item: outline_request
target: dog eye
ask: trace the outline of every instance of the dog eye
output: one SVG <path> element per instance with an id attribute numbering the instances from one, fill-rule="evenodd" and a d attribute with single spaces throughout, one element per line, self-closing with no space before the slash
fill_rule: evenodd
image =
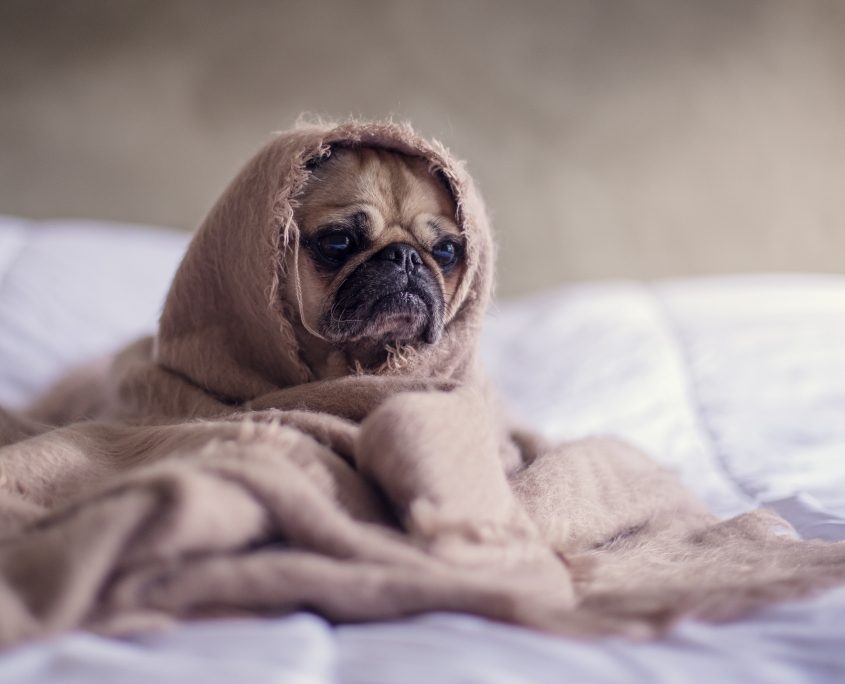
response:
<path id="1" fill-rule="evenodd" d="M 460 256 L 461 248 L 459 243 L 451 239 L 446 239 L 436 244 L 432 249 L 432 254 L 435 260 L 443 270 L 447 270 L 456 264 Z"/>
<path id="2" fill-rule="evenodd" d="M 343 231 L 334 231 L 321 236 L 317 241 L 317 246 L 322 256 L 331 261 L 339 262 L 343 260 L 352 253 L 354 246 L 354 242 L 351 235 L 347 232 Z"/>

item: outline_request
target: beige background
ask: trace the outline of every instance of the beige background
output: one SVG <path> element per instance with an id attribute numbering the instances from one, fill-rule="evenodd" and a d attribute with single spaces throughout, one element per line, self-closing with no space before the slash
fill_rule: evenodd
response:
<path id="1" fill-rule="evenodd" d="M 573 279 L 618 276 L 649 277 L 694 273 L 773 270 L 845 271 L 845 0 L 671 0 L 534 2 L 470 1 L 336 1 L 268 2 L 5 0 L 0 5 L 0 212 L 39 217 L 90 217 L 193 228 L 239 165 L 272 131 L 290 126 L 303 109 L 330 115 L 407 116 L 424 132 L 441 138 L 470 163 L 492 208 L 500 242 L 501 292 L 511 294 Z"/>

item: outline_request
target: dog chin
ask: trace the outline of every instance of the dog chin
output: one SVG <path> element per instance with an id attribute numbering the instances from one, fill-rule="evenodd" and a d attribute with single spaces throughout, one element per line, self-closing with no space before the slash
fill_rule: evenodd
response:
<path id="1" fill-rule="evenodd" d="M 332 341 L 343 345 L 372 344 L 378 345 L 411 343 L 422 341 L 433 343 L 438 339 L 439 333 L 433 321 L 431 306 L 421 294 L 405 290 L 384 295 L 367 306 L 355 307 L 357 311 L 347 313 L 345 329 L 341 330 L 336 325 L 327 327 L 325 333 Z"/>
<path id="2" fill-rule="evenodd" d="M 422 338 L 431 318 L 428 306 L 424 300 L 416 293 L 404 291 L 397 293 L 389 294 L 375 302 L 372 308 L 367 328 L 362 337 L 388 342 L 411 342 Z"/>

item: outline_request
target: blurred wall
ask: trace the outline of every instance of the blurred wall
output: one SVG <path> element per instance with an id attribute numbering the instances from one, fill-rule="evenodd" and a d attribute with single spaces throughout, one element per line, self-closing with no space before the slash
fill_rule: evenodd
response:
<path id="1" fill-rule="evenodd" d="M 301 112 L 410 118 L 422 132 L 439 137 L 468 162 L 490 204 L 500 242 L 500 293 L 511 294 L 574 279 L 619 276 L 645 277 L 712 272 L 772 270 L 842 271 L 845 267 L 845 2 L 805 0 L 598 0 L 509 2 L 489 0 L 365 1 L 74 1 L 4 0 L 0 5 L 0 212 L 39 217 L 88 217 L 194 227 L 241 163 L 274 131 L 290 126 Z"/>

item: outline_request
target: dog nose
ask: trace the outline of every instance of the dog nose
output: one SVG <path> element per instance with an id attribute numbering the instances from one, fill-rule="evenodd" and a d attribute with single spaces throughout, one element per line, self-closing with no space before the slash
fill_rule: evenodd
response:
<path id="1" fill-rule="evenodd" d="M 411 245 L 404 243 L 393 243 L 384 248 L 375 255 L 377 259 L 394 262 L 401 268 L 410 273 L 415 271 L 424 263 L 416 249 Z"/>

